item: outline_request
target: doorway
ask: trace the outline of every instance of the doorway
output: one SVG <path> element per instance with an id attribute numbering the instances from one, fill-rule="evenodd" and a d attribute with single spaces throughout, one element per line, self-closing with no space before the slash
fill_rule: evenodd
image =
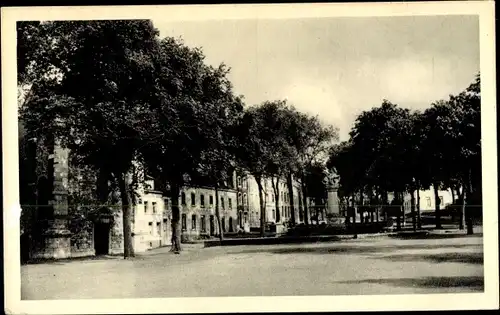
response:
<path id="1" fill-rule="evenodd" d="M 210 236 L 214 236 L 215 234 L 215 227 L 214 216 L 212 215 L 210 215 Z"/>
<path id="2" fill-rule="evenodd" d="M 95 223 L 94 228 L 94 242 L 95 254 L 96 256 L 101 255 L 108 255 L 109 253 L 109 244 L 110 224 L 108 223 Z"/>

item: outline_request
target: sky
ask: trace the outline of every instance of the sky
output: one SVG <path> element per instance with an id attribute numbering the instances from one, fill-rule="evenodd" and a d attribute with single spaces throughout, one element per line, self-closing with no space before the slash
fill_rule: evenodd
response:
<path id="1" fill-rule="evenodd" d="M 299 110 L 318 116 L 325 122 L 339 128 L 340 140 L 346 140 L 357 115 L 381 104 L 384 98 L 409 109 L 426 109 L 433 102 L 459 92 L 466 88 L 474 79 L 479 70 L 479 20 L 477 16 L 407 16 L 403 17 L 331 17 L 327 18 L 216 20 L 176 22 L 153 20 L 154 25 L 160 30 L 160 36 L 181 37 L 187 46 L 203 48 L 207 63 L 215 66 L 223 62 L 231 68 L 230 78 L 236 93 L 243 95 L 247 105 L 255 105 L 267 100 L 285 99 Z"/>

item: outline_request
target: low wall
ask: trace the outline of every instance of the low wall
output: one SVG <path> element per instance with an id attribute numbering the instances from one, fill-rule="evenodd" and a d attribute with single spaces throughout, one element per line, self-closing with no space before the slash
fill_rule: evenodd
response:
<path id="1" fill-rule="evenodd" d="M 320 236 L 298 237 L 293 237 L 285 236 L 283 237 L 255 238 L 224 239 L 222 242 L 219 240 L 212 240 L 204 242 L 204 247 L 225 246 L 255 245 L 267 245 L 282 244 L 303 243 L 326 242 L 339 241 L 344 238 L 337 236 Z"/>

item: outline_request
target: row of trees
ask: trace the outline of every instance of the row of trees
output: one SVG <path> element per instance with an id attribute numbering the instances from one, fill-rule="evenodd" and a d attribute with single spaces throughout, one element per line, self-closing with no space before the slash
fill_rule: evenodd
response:
<path id="1" fill-rule="evenodd" d="M 253 175 L 259 187 L 261 206 L 261 232 L 264 233 L 265 215 L 262 193 L 262 179 L 272 178 L 279 212 L 279 181 L 286 177 L 290 191 L 292 175 L 302 178 L 304 192 L 308 168 L 326 157 L 326 150 L 337 137 L 337 131 L 331 127 L 325 127 L 317 118 L 299 112 L 282 101 L 266 102 L 258 106 L 244 108 L 243 98 L 235 94 L 228 78 L 229 68 L 223 64 L 217 67 L 206 65 L 201 49 L 187 47 L 179 39 L 161 38 L 150 21 L 129 20 L 125 21 L 91 21 L 19 22 L 18 27 L 18 85 L 20 89 L 20 117 L 26 129 L 26 138 L 37 138 L 48 144 L 57 139 L 57 143 L 70 150 L 72 166 L 90 168 L 96 175 L 96 187 L 99 204 L 109 202 L 113 184 L 118 188 L 123 215 L 124 257 L 134 256 L 131 231 L 131 210 L 136 200 L 135 192 L 140 179 L 138 174 L 145 173 L 152 174 L 172 201 L 172 251 L 180 252 L 180 215 L 178 197 L 183 186 L 204 182 L 214 187 L 216 192 L 216 216 L 220 226 L 217 190 L 228 182 L 234 170 L 241 169 Z"/>
<path id="2" fill-rule="evenodd" d="M 403 193 L 410 193 L 414 230 L 421 221 L 416 219 L 419 215 L 418 190 L 433 187 L 436 203 L 435 207 L 436 227 L 441 229 L 440 206 L 438 195 L 438 189 L 451 189 L 454 201 L 462 204 L 460 228 L 464 227 L 466 202 L 471 206 L 481 204 L 481 131 L 480 108 L 480 78 L 479 73 L 474 82 L 465 90 L 457 95 L 450 95 L 449 99 L 437 101 L 424 111 L 411 111 L 385 100 L 380 106 L 364 112 L 358 116 L 350 133 L 350 139 L 334 146 L 331 151 L 328 166 L 340 176 L 340 196 L 347 197 L 359 196 L 363 205 L 363 196 L 367 195 L 371 205 L 388 205 L 388 192 L 394 192 L 394 205 L 401 206 L 403 202 Z M 395 211 L 389 214 L 397 216 L 398 228 L 400 225 L 401 207 L 395 207 Z"/>

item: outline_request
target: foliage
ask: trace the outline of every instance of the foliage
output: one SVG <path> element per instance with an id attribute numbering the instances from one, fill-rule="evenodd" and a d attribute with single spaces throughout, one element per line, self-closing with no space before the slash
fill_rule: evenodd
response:
<path id="1" fill-rule="evenodd" d="M 357 118 L 354 126 L 350 133 L 350 139 L 331 148 L 327 167 L 339 176 L 339 197 L 352 196 L 358 192 L 381 193 L 394 192 L 398 195 L 404 192 L 412 193 L 417 189 L 427 189 L 433 184 L 436 188 L 457 189 L 461 186 L 470 193 L 476 192 L 476 202 L 480 202 L 480 177 L 481 171 L 480 78 L 478 74 L 475 81 L 464 91 L 456 95 L 450 95 L 449 99 L 437 101 L 423 112 L 416 111 L 412 112 L 384 100 L 380 106 L 361 113 Z"/>
<path id="2" fill-rule="evenodd" d="M 22 54 L 26 60 L 19 62 L 25 67 L 19 71 L 24 74 L 24 78 L 37 78 L 31 82 L 30 98 L 26 100 L 20 111 L 20 117 L 26 124 L 29 136 L 43 134 L 58 139 L 62 146 L 69 148 L 74 155 L 80 159 L 78 163 L 91 166 L 93 170 L 109 172 L 119 184 L 123 208 L 124 226 L 125 256 L 133 256 L 129 216 L 130 190 L 134 187 L 128 187 L 127 174 L 132 170 L 132 161 L 137 158 L 137 149 L 152 136 L 148 127 L 151 115 L 150 108 L 153 66 L 152 61 L 157 43 L 158 30 L 154 29 L 150 21 L 133 20 L 129 21 L 61 21 L 40 23 L 38 27 L 22 28 L 23 32 L 33 31 L 32 35 L 22 37 L 29 38 L 38 37 L 40 45 L 32 50 Z"/>

